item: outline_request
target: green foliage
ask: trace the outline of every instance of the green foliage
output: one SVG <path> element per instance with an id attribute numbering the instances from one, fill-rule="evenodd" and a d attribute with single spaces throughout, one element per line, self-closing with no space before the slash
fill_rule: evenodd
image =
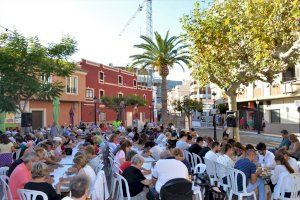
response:
<path id="1" fill-rule="evenodd" d="M 101 99 L 102 103 L 107 107 L 116 111 L 117 113 L 122 107 L 124 108 L 128 106 L 132 106 L 135 105 L 140 106 L 144 106 L 146 105 L 146 101 L 142 98 L 138 96 L 133 95 L 129 95 L 129 96 L 122 97 L 116 96 L 110 97 L 106 96 L 102 98 Z M 123 101 L 123 106 L 122 104 Z"/>
<path id="2" fill-rule="evenodd" d="M 229 104 L 221 104 L 217 105 L 217 107 L 218 111 L 219 110 L 221 114 L 226 114 L 226 111 L 229 110 L 228 105 Z"/>
<path id="3" fill-rule="evenodd" d="M 299 0 L 274 0 L 270 1 L 260 0 L 227 0 L 222 3 L 215 3 L 208 9 L 204 11 L 199 10 L 200 4 L 196 3 L 195 8 L 191 14 L 183 17 L 182 22 L 186 35 L 186 39 L 191 45 L 191 49 L 192 58 L 195 63 L 193 67 L 193 75 L 204 84 L 208 82 L 212 82 L 216 84 L 226 92 L 228 96 L 236 95 L 238 88 L 242 85 L 247 85 L 256 80 L 260 80 L 268 82 L 272 82 L 278 73 L 285 69 L 286 65 L 285 61 L 278 59 L 278 53 L 287 51 L 299 38 L 299 29 L 300 25 L 299 16 L 300 5 Z M 289 57 L 289 62 L 294 62 L 299 59 L 299 54 L 295 54 Z"/>
<path id="4" fill-rule="evenodd" d="M 12 34 L 2 33 L 0 37 L 0 112 L 14 112 L 19 109 L 23 112 L 28 101 L 32 98 L 47 100 L 51 100 L 58 96 L 62 93 L 64 88 L 62 82 L 54 82 L 50 83 L 47 81 L 50 76 L 58 76 L 65 77 L 70 75 L 74 71 L 76 64 L 68 61 L 68 59 L 77 51 L 77 42 L 69 36 L 63 37 L 59 43 L 52 43 L 45 47 L 42 45 L 37 37 L 25 37 L 16 31 Z M 25 105 L 21 106 L 20 102 L 25 100 Z"/>
<path id="5" fill-rule="evenodd" d="M 189 118 L 193 111 L 203 112 L 203 103 L 201 102 L 196 101 L 198 100 L 193 100 L 187 97 L 185 97 L 181 100 L 177 100 L 173 102 L 174 107 L 176 111 L 182 112 L 188 116 Z"/>
<path id="6" fill-rule="evenodd" d="M 169 31 L 164 38 L 157 32 L 154 33 L 155 37 L 153 41 L 151 38 L 145 36 L 141 36 L 143 43 L 133 46 L 142 50 L 144 53 L 130 56 L 133 60 L 132 66 L 138 66 L 143 69 L 144 68 L 148 68 L 153 69 L 158 72 L 158 73 L 162 78 L 161 92 L 162 96 L 162 123 L 167 122 L 167 83 L 166 79 L 169 74 L 169 68 L 171 68 L 176 64 L 180 65 L 183 69 L 183 64 L 190 65 L 190 57 L 188 51 L 186 51 L 187 45 L 185 45 L 180 37 L 176 36 L 169 36 Z"/>

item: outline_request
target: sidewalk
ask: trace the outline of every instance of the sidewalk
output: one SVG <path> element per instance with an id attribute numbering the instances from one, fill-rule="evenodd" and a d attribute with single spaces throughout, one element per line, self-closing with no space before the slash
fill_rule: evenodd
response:
<path id="1" fill-rule="evenodd" d="M 282 139 L 281 137 L 282 136 L 278 134 L 274 134 L 261 132 L 261 134 L 257 134 L 257 131 L 252 131 L 240 130 L 240 134 L 242 135 L 246 135 L 250 137 L 261 138 L 269 140 L 273 142 L 280 143 Z M 213 129 L 213 127 L 202 127 L 200 128 L 196 128 L 200 130 L 203 129 Z M 223 130 L 222 128 L 218 127 L 217 126 L 217 130 Z"/>

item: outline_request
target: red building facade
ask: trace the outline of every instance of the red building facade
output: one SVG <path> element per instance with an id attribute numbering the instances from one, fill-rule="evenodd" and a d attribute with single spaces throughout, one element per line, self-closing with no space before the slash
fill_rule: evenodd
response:
<path id="1" fill-rule="evenodd" d="M 114 67 L 108 66 L 83 59 L 82 59 L 79 65 L 79 67 L 87 73 L 86 78 L 86 87 L 85 100 L 82 106 L 81 112 L 82 116 L 81 118 L 83 122 L 88 122 L 86 123 L 94 122 L 95 116 L 95 108 L 94 97 L 100 99 L 105 96 L 118 96 L 138 95 L 146 100 L 147 105 L 142 107 L 138 107 L 130 106 L 125 109 L 122 117 L 127 126 L 132 126 L 133 120 L 137 119 L 143 122 L 149 121 L 152 116 L 152 91 L 149 87 L 139 86 L 137 80 L 137 76 L 133 73 L 128 72 L 124 70 Z M 96 103 L 96 114 L 97 122 L 111 122 L 117 119 L 117 113 L 114 111 L 105 107 L 102 103 Z"/>

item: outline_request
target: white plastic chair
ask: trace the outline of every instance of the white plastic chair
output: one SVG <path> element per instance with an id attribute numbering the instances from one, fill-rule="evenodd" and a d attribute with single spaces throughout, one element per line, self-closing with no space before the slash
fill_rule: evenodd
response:
<path id="1" fill-rule="evenodd" d="M 300 190 L 300 174 L 298 173 L 294 173 L 296 174 L 289 174 L 283 177 L 280 189 L 280 193 L 279 198 L 281 200 L 298 200 L 300 199 L 300 195 L 298 193 Z M 285 197 L 285 193 L 291 193 L 291 195 L 289 198 Z"/>
<path id="2" fill-rule="evenodd" d="M 130 197 L 130 195 L 129 188 L 127 180 L 122 176 L 118 173 L 116 173 L 117 186 L 117 190 L 116 199 L 119 200 L 124 200 L 124 198 L 128 200 L 132 199 Z M 124 183 L 126 191 L 126 196 L 128 197 L 124 197 L 123 194 L 123 186 L 122 188 L 123 183 Z"/>
<path id="3" fill-rule="evenodd" d="M 232 200 L 233 194 L 238 196 L 238 200 L 242 200 L 243 198 L 244 197 L 254 196 L 254 200 L 256 200 L 256 195 L 254 191 L 253 191 L 249 193 L 247 191 L 246 181 L 246 177 L 244 173 L 242 171 L 235 169 L 231 168 L 228 168 L 230 171 L 229 175 L 230 179 L 230 186 L 231 186 L 229 194 L 229 200 Z M 241 183 L 242 181 L 242 187 L 240 191 L 239 190 L 238 183 L 238 179 Z"/>
<path id="4" fill-rule="evenodd" d="M 213 186 L 215 186 L 215 184 L 218 180 L 216 173 L 216 167 L 215 162 L 206 158 L 204 158 L 204 160 L 206 167 L 207 174 L 209 175 L 210 180 L 210 184 Z"/>
<path id="5" fill-rule="evenodd" d="M 193 158 L 194 160 L 194 164 L 195 166 L 200 163 L 202 163 L 202 160 L 200 156 L 194 153 L 192 153 Z"/>
<path id="6" fill-rule="evenodd" d="M 4 200 L 13 200 L 10 188 L 8 184 L 9 182 L 9 177 L 8 177 L 5 175 L 1 175 L 0 178 L 1 188 L 3 196 L 1 199 Z"/>
<path id="7" fill-rule="evenodd" d="M 91 200 L 100 200 L 98 199 L 104 200 L 108 199 L 110 196 L 108 190 L 108 188 L 106 178 L 105 172 L 102 170 L 100 170 L 97 174 L 96 180 L 94 184 L 93 188 L 91 192 Z"/>
<path id="8" fill-rule="evenodd" d="M 191 168 L 193 172 L 195 166 L 194 161 L 193 155 L 188 151 L 186 150 L 184 150 L 184 154 L 185 158 L 191 165 Z"/>
<path id="9" fill-rule="evenodd" d="M 215 163 L 216 167 L 216 173 L 218 180 L 218 186 L 222 186 L 223 190 L 227 192 L 228 196 L 229 195 L 230 187 L 230 183 L 229 170 L 230 172 L 229 168 L 224 165 L 217 162 Z"/>
<path id="10" fill-rule="evenodd" d="M 196 165 L 194 170 L 194 174 L 199 174 L 204 173 L 206 169 L 206 165 L 202 163 L 200 163 Z"/>
<path id="11" fill-rule="evenodd" d="M 104 165 L 101 163 L 99 163 L 97 167 L 96 166 L 95 171 L 96 175 L 97 175 L 99 171 L 103 169 Z"/>
<path id="12" fill-rule="evenodd" d="M 19 190 L 17 191 L 19 196 L 21 200 L 36 200 L 37 196 L 41 196 L 43 199 L 44 200 L 48 200 L 48 196 L 43 192 L 34 190 L 21 189 L 17 189 Z"/>
<path id="13" fill-rule="evenodd" d="M 9 169 L 9 167 L 1 167 L 0 170 L 0 177 L 2 175 L 6 175 L 6 174 Z"/>

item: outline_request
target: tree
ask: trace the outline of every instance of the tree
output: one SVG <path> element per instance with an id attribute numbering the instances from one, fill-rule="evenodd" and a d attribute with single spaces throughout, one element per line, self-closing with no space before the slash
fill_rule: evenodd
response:
<path id="1" fill-rule="evenodd" d="M 195 8 L 191 14 L 187 15 L 182 18 L 183 27 L 185 31 L 186 40 L 191 44 L 190 49 L 194 63 L 193 70 L 193 75 L 203 83 L 210 82 L 214 83 L 222 89 L 228 97 L 229 109 L 235 111 L 237 110 L 237 106 L 236 97 L 243 87 L 247 86 L 257 80 L 271 83 L 277 75 L 287 67 L 287 60 L 283 61 L 281 52 L 289 51 L 290 48 L 297 43 L 299 31 L 299 0 L 276 0 L 272 1 L 252 0 L 227 0 L 222 3 L 214 3 L 209 9 L 200 11 L 200 3 L 195 3 Z M 299 59 L 299 55 L 294 51 L 289 55 L 288 63 L 294 63 Z M 238 128 L 234 128 L 235 139 L 239 140 L 239 135 Z"/>
<path id="2" fill-rule="evenodd" d="M 173 67 L 175 63 L 179 65 L 183 68 L 183 64 L 189 65 L 190 58 L 186 49 L 187 45 L 183 44 L 183 40 L 176 36 L 169 37 L 169 33 L 168 31 L 164 39 L 158 32 L 154 32 L 155 38 L 153 41 L 151 38 L 144 36 L 140 36 L 144 42 L 140 44 L 133 46 L 140 49 L 144 51 L 142 54 L 139 54 L 130 56 L 133 60 L 132 66 L 137 66 L 138 64 L 142 68 L 151 67 L 149 68 L 153 69 L 158 72 L 162 79 L 161 91 L 162 97 L 162 108 L 161 113 L 162 115 L 161 120 L 162 124 L 167 122 L 167 77 L 169 74 L 169 69 Z"/>
<path id="3" fill-rule="evenodd" d="M 127 106 L 136 106 L 134 105 L 140 106 L 144 106 L 146 105 L 146 101 L 142 98 L 138 96 L 132 95 L 131 95 L 123 97 L 117 96 L 110 97 L 106 96 L 102 98 L 101 99 L 102 103 L 107 107 L 113 110 L 117 113 L 117 120 L 122 120 L 123 111 L 125 110 Z"/>
<path id="4" fill-rule="evenodd" d="M 188 119 L 188 129 L 190 129 L 191 125 L 191 116 L 194 111 L 203 112 L 203 103 L 200 101 L 199 103 L 197 100 L 193 100 L 185 96 L 182 100 L 177 100 L 173 102 L 174 108 L 175 110 L 185 114 Z"/>
<path id="5" fill-rule="evenodd" d="M 15 112 L 19 109 L 21 113 L 26 112 L 26 106 L 30 99 L 52 100 L 60 95 L 63 91 L 64 87 L 61 82 L 49 82 L 48 80 L 52 75 L 64 77 L 69 76 L 74 71 L 76 64 L 68 61 L 68 60 L 76 51 L 77 42 L 69 36 L 63 37 L 59 43 L 52 43 L 45 47 L 39 41 L 38 37 L 29 37 L 27 38 L 16 31 L 10 34 L 3 32 L 0 36 L 0 112 Z"/>

